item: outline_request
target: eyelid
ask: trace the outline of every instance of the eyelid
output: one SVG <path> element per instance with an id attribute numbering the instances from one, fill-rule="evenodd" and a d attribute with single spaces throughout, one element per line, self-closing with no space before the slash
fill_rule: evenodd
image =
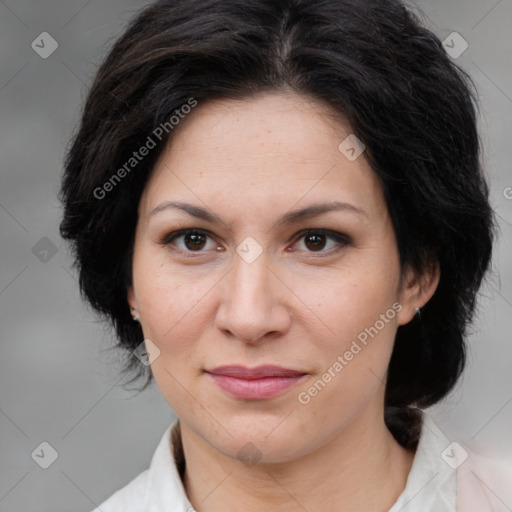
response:
<path id="1" fill-rule="evenodd" d="M 325 235 L 339 241 L 344 241 L 348 244 L 351 240 L 349 236 L 343 233 L 338 231 L 321 228 L 308 228 L 300 231 L 294 236 L 293 240 L 297 240 L 306 235 L 310 233 L 317 233 Z"/>

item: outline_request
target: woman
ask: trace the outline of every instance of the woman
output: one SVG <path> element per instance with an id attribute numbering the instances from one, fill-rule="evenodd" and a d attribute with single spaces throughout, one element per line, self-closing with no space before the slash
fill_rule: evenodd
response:
<path id="1" fill-rule="evenodd" d="M 253 0 L 184 0 L 156 2 L 143 10 L 117 42 L 98 72 L 86 103 L 81 125 L 67 156 L 61 196 L 66 208 L 60 232 L 74 244 L 82 292 L 91 304 L 115 325 L 120 347 L 131 355 L 126 369 L 150 383 L 154 380 L 179 419 L 167 429 L 148 469 L 98 507 L 103 511 L 298 511 L 499 510 L 506 501 L 500 478 L 488 472 L 481 485 L 463 447 L 448 441 L 422 410 L 442 399 L 453 388 L 463 370 L 465 334 L 475 308 L 476 295 L 491 258 L 494 220 L 480 163 L 474 98 L 470 79 L 446 55 L 440 41 L 397 0 L 327 0 L 322 2 Z"/>

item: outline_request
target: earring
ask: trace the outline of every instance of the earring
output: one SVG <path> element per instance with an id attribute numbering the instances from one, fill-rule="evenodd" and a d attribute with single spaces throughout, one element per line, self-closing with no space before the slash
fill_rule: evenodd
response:
<path id="1" fill-rule="evenodd" d="M 139 322 L 140 319 L 138 315 L 134 315 L 133 318 L 133 319 L 135 322 Z"/>
<path id="2" fill-rule="evenodd" d="M 421 318 L 421 308 L 417 307 L 416 309 L 415 307 L 416 316 L 417 314 L 418 318 Z"/>

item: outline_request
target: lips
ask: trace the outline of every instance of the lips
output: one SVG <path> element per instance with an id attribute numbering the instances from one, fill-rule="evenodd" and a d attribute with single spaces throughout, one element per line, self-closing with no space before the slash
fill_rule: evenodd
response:
<path id="1" fill-rule="evenodd" d="M 241 379 L 250 380 L 273 377 L 295 377 L 306 374 L 303 372 L 297 371 L 276 366 L 266 365 L 268 366 L 261 366 L 251 369 L 240 366 L 222 366 L 206 372 L 216 375 L 223 375 L 229 377 L 233 377 Z"/>
<path id="2" fill-rule="evenodd" d="M 223 391 L 236 398 L 247 400 L 257 400 L 268 399 L 279 395 L 296 384 L 307 375 L 305 372 L 270 365 L 256 367 L 252 369 L 240 366 L 223 366 L 205 371 Z"/>

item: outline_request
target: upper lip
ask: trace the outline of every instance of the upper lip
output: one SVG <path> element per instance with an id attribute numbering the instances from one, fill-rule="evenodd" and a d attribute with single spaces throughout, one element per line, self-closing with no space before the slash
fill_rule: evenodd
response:
<path id="1" fill-rule="evenodd" d="M 249 368 L 241 366 L 236 366 L 233 365 L 229 366 L 221 366 L 210 370 L 206 370 L 206 372 L 214 375 L 220 375 L 242 379 L 249 380 L 272 377 L 295 377 L 305 375 L 306 372 L 294 370 L 272 365 L 266 365 L 253 368 Z"/>

